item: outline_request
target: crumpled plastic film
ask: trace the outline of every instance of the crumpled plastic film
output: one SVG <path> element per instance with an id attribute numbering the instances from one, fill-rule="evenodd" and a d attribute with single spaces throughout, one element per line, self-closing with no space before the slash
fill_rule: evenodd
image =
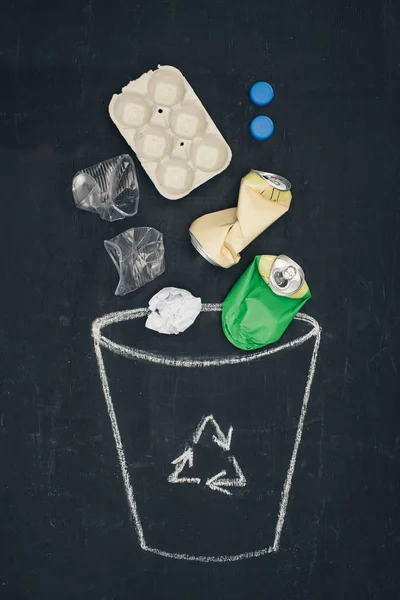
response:
<path id="1" fill-rule="evenodd" d="M 140 227 L 136 228 L 132 228 L 118 235 L 112 239 L 104 241 L 104 245 L 115 265 L 119 275 L 119 282 L 114 295 L 124 295 L 141 287 L 153 280 L 163 273 L 165 269 L 164 248 L 163 237 L 162 233 L 151 227 Z"/>
<path id="2" fill-rule="evenodd" d="M 139 197 L 139 190 L 134 163 L 131 157 L 125 154 L 102 162 L 78 172 L 73 178 L 72 189 L 74 199 L 77 208 L 96 213 L 104 220 L 111 222 L 135 215 L 138 211 Z"/>
<path id="3" fill-rule="evenodd" d="M 214 265 L 229 268 L 240 261 L 240 252 L 275 221 L 289 210 L 292 196 L 290 190 L 290 183 L 283 177 L 269 173 L 257 171 L 251 171 L 242 179 L 240 187 L 237 207 L 227 209 L 204 215 L 193 222 L 189 230 L 193 246 L 207 260 Z"/>

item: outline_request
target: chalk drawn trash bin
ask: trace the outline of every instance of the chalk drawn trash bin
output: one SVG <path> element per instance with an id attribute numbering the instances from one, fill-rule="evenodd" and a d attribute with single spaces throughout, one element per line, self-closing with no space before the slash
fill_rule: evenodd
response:
<path id="1" fill-rule="evenodd" d="M 192 327 L 179 336 L 162 336 L 143 327 L 148 309 L 136 309 L 108 314 L 94 321 L 92 331 L 99 372 L 133 524 L 141 549 L 169 558 L 205 562 L 225 562 L 250 558 L 278 551 L 287 513 L 290 509 L 290 493 L 305 422 L 320 340 L 320 325 L 311 317 L 300 312 L 279 342 L 260 350 L 245 353 L 231 346 L 222 333 L 220 326 L 220 304 L 203 304 L 201 313 Z"/>

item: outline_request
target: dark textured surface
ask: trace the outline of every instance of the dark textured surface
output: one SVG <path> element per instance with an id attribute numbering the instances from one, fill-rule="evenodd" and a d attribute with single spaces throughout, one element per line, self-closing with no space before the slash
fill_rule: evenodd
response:
<path id="1" fill-rule="evenodd" d="M 399 7 L 395 0 L 316 2 L 309 0 L 249 1 L 71 1 L 67 3 L 22 0 L 2 5 L 0 121 L 2 298 L 1 307 L 0 516 L 0 596 L 6 600 L 119 600 L 132 599 L 333 599 L 392 600 L 400 597 L 399 556 L 399 326 L 399 190 L 398 167 L 399 114 Z M 304 266 L 313 297 L 306 308 L 324 327 L 318 368 L 280 554 L 228 565 L 185 564 L 141 552 L 130 521 L 105 404 L 101 394 L 90 336 L 91 320 L 111 310 L 143 306 L 162 285 L 184 286 L 207 301 L 220 301 L 256 252 L 286 253 Z M 183 71 L 232 148 L 234 158 L 228 170 L 176 203 L 162 199 L 140 167 L 138 171 L 141 199 L 137 218 L 110 224 L 75 209 L 70 186 L 75 171 L 129 150 L 107 114 L 108 99 L 124 85 L 158 63 L 175 65 Z M 242 263 L 227 272 L 210 266 L 191 249 L 186 230 L 193 219 L 205 212 L 234 204 L 240 179 L 251 167 L 281 173 L 293 182 L 292 210 L 243 253 Z M 102 243 L 133 225 L 151 225 L 165 234 L 167 269 L 163 276 L 139 291 L 120 299 L 112 296 L 118 277 Z M 247 122 L 260 111 L 274 119 L 276 130 L 271 139 L 263 143 L 250 139 Z M 263 110 L 251 105 L 247 97 L 250 84 L 264 78 L 275 87 L 275 100 Z"/>

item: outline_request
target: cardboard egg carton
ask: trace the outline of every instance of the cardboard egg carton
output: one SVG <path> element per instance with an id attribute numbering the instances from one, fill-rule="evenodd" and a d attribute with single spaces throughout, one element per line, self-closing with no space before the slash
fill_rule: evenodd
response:
<path id="1" fill-rule="evenodd" d="M 232 154 L 231 150 L 192 88 L 179 70 L 171 66 L 159 66 L 155 72 L 151 70 L 125 86 L 120 94 L 114 94 L 109 105 L 109 111 L 111 118 L 129 145 L 135 152 L 143 167 L 160 193 L 165 197 L 172 200 L 180 199 L 188 194 L 194 189 L 221 172 L 230 164 Z"/>

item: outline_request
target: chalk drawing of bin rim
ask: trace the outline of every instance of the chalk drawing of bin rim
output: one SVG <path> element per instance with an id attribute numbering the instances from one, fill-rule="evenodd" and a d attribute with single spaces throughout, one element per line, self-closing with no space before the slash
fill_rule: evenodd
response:
<path id="1" fill-rule="evenodd" d="M 303 313 L 298 313 L 295 319 L 309 325 L 310 329 L 304 334 L 286 343 L 256 351 L 232 356 L 207 358 L 203 357 L 192 358 L 165 356 L 116 343 L 102 334 L 103 329 L 113 324 L 145 317 L 148 313 L 148 308 L 135 309 L 111 313 L 97 319 L 92 323 L 92 333 L 100 378 L 114 437 L 123 480 L 129 506 L 140 547 L 144 550 L 166 558 L 207 563 L 215 563 L 230 562 L 257 557 L 279 551 L 281 537 L 288 505 L 290 492 L 305 421 L 311 389 L 315 371 L 321 335 L 321 327 L 315 319 Z M 186 368 L 201 367 L 210 367 L 239 364 L 253 361 L 284 350 L 298 347 L 314 337 L 314 345 L 309 366 L 295 439 L 289 464 L 281 495 L 273 543 L 269 546 L 245 553 L 228 555 L 195 555 L 169 552 L 159 548 L 149 546 L 146 541 L 125 456 L 122 440 L 112 399 L 101 349 L 105 348 L 121 356 L 167 366 Z M 202 312 L 217 312 L 222 310 L 222 304 L 202 304 Z"/>

